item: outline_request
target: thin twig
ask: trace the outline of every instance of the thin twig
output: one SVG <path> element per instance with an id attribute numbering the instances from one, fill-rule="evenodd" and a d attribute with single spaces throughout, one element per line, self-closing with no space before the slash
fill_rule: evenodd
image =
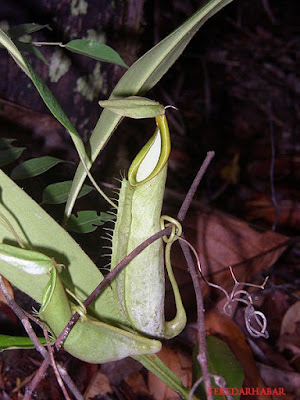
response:
<path id="1" fill-rule="evenodd" d="M 65 383 L 76 399 L 77 400 L 84 400 L 84 398 L 73 381 L 68 374 L 65 368 L 64 368 L 59 364 L 57 364 L 57 367 L 62 378 Z"/>
<path id="2" fill-rule="evenodd" d="M 194 264 L 189 247 L 184 241 L 180 241 L 180 245 L 184 254 L 192 279 L 196 297 L 197 307 L 197 325 L 199 349 L 198 357 L 197 358 L 201 367 L 205 389 L 207 397 L 207 400 L 213 400 L 213 397 L 210 393 L 209 388 L 211 384 L 207 361 L 206 338 L 205 326 L 204 305 L 202 291 L 195 264 Z M 202 178 L 215 154 L 213 151 L 207 153 L 207 155 L 194 180 L 180 209 L 177 216 L 178 219 L 181 223 L 185 217 L 194 195 Z"/>
<path id="3" fill-rule="evenodd" d="M 28 319 L 23 311 L 13 299 L 9 293 L 4 283 L 2 276 L 0 274 L 0 288 L 4 295 L 8 305 L 14 312 L 20 320 L 24 327 L 28 335 L 36 348 L 44 358 L 49 358 L 49 355 L 45 348 L 42 345 L 38 339 Z"/>
<path id="4" fill-rule="evenodd" d="M 201 180 L 202 180 L 204 174 L 205 174 L 206 170 L 215 154 L 213 151 L 209 151 L 211 152 L 208 152 L 206 157 L 197 174 L 192 184 L 178 213 L 177 217 L 180 222 L 182 222 L 185 218 L 187 212 L 190 206 L 192 200 Z"/>
<path id="5" fill-rule="evenodd" d="M 274 178 L 275 156 L 275 148 L 274 131 L 272 115 L 272 104 L 270 101 L 269 106 L 269 113 L 270 127 L 271 145 L 271 149 L 272 153 L 271 153 L 270 174 L 270 175 L 271 197 L 274 210 L 274 219 L 272 227 L 272 230 L 275 231 L 276 229 L 279 217 L 279 212 L 277 204 L 276 194 L 274 182 Z"/>
<path id="6" fill-rule="evenodd" d="M 50 360 L 45 358 L 39 368 L 34 377 L 26 388 L 25 390 L 25 394 L 24 395 L 23 400 L 30 400 L 32 395 L 35 390 L 37 386 L 41 381 L 45 375 L 49 365 L 50 364 Z"/>
<path id="7" fill-rule="evenodd" d="M 61 377 L 56 363 L 54 357 L 54 353 L 53 348 L 51 345 L 48 332 L 46 327 L 43 323 L 43 333 L 45 337 L 47 345 L 48 352 L 50 357 L 51 363 L 52 368 L 56 377 L 56 379 L 63 393 L 66 400 L 71 400 L 66 388 Z"/>
<path id="8" fill-rule="evenodd" d="M 272 11 L 268 0 L 262 0 L 262 4 L 265 11 L 269 19 L 273 25 L 277 24 L 277 19 L 274 15 Z"/>
<path id="9" fill-rule="evenodd" d="M 56 365 L 53 355 L 53 350 L 51 346 L 47 330 L 44 324 L 37 319 L 31 316 L 29 317 L 31 318 L 42 327 L 47 342 L 48 352 L 43 346 L 38 339 L 30 323 L 26 311 L 25 313 L 14 300 L 9 293 L 4 283 L 1 274 L 0 277 L 0 288 L 4 295 L 8 305 L 14 312 L 20 320 L 24 327 L 28 335 L 32 341 L 35 347 L 40 353 L 44 358 L 44 360 L 36 376 L 35 374 L 36 379 L 33 380 L 28 387 L 24 396 L 24 400 L 30 399 L 32 393 L 43 377 L 50 363 L 51 363 L 53 369 L 60 387 L 66 399 L 70 399 L 68 394 L 57 369 L 62 370 L 62 367 Z M 66 382 L 67 385 L 70 389 L 77 400 L 83 400 L 83 396 L 79 397 L 77 394 L 78 390 L 72 382 L 71 378 L 69 377 Z M 68 377 L 66 372 L 63 368 L 64 373 L 64 377 Z"/>
<path id="10" fill-rule="evenodd" d="M 196 268 L 192 258 L 191 253 L 187 244 L 180 240 L 180 245 L 184 254 L 192 279 L 196 297 L 197 307 L 197 326 L 198 336 L 199 352 L 197 358 L 201 367 L 205 389 L 207 397 L 207 400 L 214 400 L 210 393 L 209 388 L 211 384 L 207 360 L 206 338 L 205 325 L 205 320 L 204 311 L 205 313 L 202 291 Z"/>
<path id="11" fill-rule="evenodd" d="M 76 399 L 77 400 L 84 400 L 84 398 L 81 394 L 76 386 L 68 374 L 65 368 L 63 367 L 58 363 L 56 363 L 56 366 L 58 370 L 60 375 L 64 382 Z M 24 310 L 25 315 L 30 319 L 34 321 L 36 324 L 40 326 L 44 333 L 44 335 L 47 341 L 47 339 L 48 333 L 45 325 L 42 321 L 30 314 L 25 311 Z M 53 353 L 53 346 L 51 346 L 51 349 Z"/>

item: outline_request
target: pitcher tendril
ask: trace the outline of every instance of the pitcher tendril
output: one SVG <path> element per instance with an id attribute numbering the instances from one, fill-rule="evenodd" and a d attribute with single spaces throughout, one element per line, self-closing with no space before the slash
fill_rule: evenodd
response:
<path id="1" fill-rule="evenodd" d="M 182 233 L 182 225 L 175 219 L 169 216 L 163 215 L 162 217 L 161 215 L 160 221 L 161 229 L 163 229 L 171 225 L 172 225 L 172 230 L 170 235 L 169 238 L 167 236 L 163 236 L 163 239 L 165 243 L 172 243 L 180 237 Z M 169 224 L 165 224 L 165 220 L 169 222 Z"/>
<path id="2" fill-rule="evenodd" d="M 254 309 L 253 301 L 251 295 L 247 291 L 242 289 L 238 290 L 238 286 L 245 286 L 257 288 L 264 290 L 268 277 L 265 278 L 264 282 L 260 285 L 243 282 L 238 282 L 234 274 L 231 266 L 228 266 L 234 281 L 234 286 L 230 294 L 223 288 L 219 285 L 210 282 L 204 277 L 198 253 L 192 245 L 185 239 L 180 237 L 179 239 L 185 242 L 189 247 L 195 256 L 198 269 L 204 281 L 210 286 L 219 290 L 223 292 L 227 300 L 223 307 L 224 313 L 230 316 L 232 313 L 232 302 L 238 302 L 243 303 L 247 306 L 244 312 L 245 325 L 250 335 L 257 338 L 260 337 L 268 338 L 269 336 L 267 329 L 267 319 L 263 313 Z M 259 330 L 254 326 L 254 322 L 258 326 Z M 247 298 L 242 298 L 238 296 L 244 296 Z"/>

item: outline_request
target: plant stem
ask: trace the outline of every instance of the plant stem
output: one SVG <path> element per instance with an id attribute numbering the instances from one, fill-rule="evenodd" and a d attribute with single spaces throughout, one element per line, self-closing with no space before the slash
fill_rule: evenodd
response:
<path id="1" fill-rule="evenodd" d="M 61 42 L 37 42 L 33 41 L 35 42 L 31 42 L 31 44 L 38 47 L 43 46 L 54 46 L 65 47 L 65 45 Z"/>

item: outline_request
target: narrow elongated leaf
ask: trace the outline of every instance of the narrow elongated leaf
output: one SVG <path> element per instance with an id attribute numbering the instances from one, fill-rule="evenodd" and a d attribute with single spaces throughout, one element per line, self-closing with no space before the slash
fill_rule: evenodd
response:
<path id="1" fill-rule="evenodd" d="M 143 95 L 148 91 L 160 80 L 181 54 L 199 28 L 212 16 L 233 0 L 210 0 L 205 4 L 191 17 L 188 20 L 139 59 L 128 69 L 111 94 L 110 99 L 131 96 L 138 94 Z M 89 144 L 91 149 L 91 161 L 93 162 L 104 147 L 112 134 L 120 122 L 123 117 L 104 109 L 91 136 Z M 81 163 L 77 169 L 69 199 L 66 206 L 65 213 L 66 217 L 70 215 L 75 201 L 79 191 L 86 177 L 86 171 Z"/>
<path id="2" fill-rule="evenodd" d="M 78 152 L 80 159 L 84 162 L 86 154 L 83 142 L 80 137 L 80 136 L 60 105 L 47 86 L 43 80 L 37 75 L 35 71 L 30 64 L 22 55 L 16 46 L 10 38 L 0 29 L 0 42 L 7 50 L 15 61 L 19 66 L 28 76 L 33 82 L 46 105 L 58 121 L 66 128 L 70 135 Z"/>
<path id="3" fill-rule="evenodd" d="M 24 147 L 10 147 L 9 149 L 1 150 L 0 151 L 0 167 L 2 167 L 11 163 L 17 160 L 21 155 L 26 148 Z"/>
<path id="4" fill-rule="evenodd" d="M 107 45 L 93 40 L 80 39 L 76 39 L 69 42 L 65 45 L 66 49 L 74 53 L 81 54 L 92 58 L 99 61 L 112 63 L 128 68 L 128 67 L 124 62 L 117 52 Z"/>
<path id="5" fill-rule="evenodd" d="M 50 29 L 49 25 L 42 25 L 35 23 L 25 23 L 27 24 L 22 24 L 15 26 L 11 28 L 7 31 L 7 34 L 10 38 L 14 39 L 26 34 L 30 34 L 46 28 Z"/>
<path id="6" fill-rule="evenodd" d="M 33 343 L 29 337 L 20 337 L 16 336 L 4 335 L 0 334 L 0 352 L 5 350 L 12 349 L 31 349 L 35 348 L 34 344 Z M 38 338 L 41 344 L 46 345 L 46 342 L 45 338 Z"/>
<path id="7" fill-rule="evenodd" d="M 79 233 L 89 233 L 95 231 L 97 227 L 103 225 L 107 220 L 111 220 L 113 216 L 102 212 L 98 216 L 98 213 L 94 210 L 86 210 L 77 212 L 77 216 L 72 214 L 69 219 L 66 229 L 69 231 Z"/>
<path id="8" fill-rule="evenodd" d="M 30 75 L 26 64 L 23 57 L 14 43 L 11 39 L 5 32 L 0 29 L 0 43 L 3 47 L 7 49 L 7 50 L 11 56 L 20 68 L 25 72 L 28 77 L 30 77 Z"/>
<path id="9" fill-rule="evenodd" d="M 43 80 L 38 76 L 30 64 L 22 55 L 11 39 L 0 29 L 0 42 L 7 50 L 15 61 L 33 82 L 46 105 L 55 117 L 68 131 L 73 141 L 84 169 L 97 190 L 112 206 L 116 206 L 111 201 L 99 187 L 90 173 L 89 168 L 91 165 L 87 156 L 82 139 L 66 114 Z"/>
<path id="10" fill-rule="evenodd" d="M 61 204 L 66 202 L 67 201 L 72 184 L 72 181 L 65 181 L 63 182 L 59 182 L 48 186 L 44 189 L 42 199 L 42 204 Z M 93 187 L 87 185 L 83 185 L 83 186 L 79 193 L 78 198 L 82 197 L 87 194 L 93 190 Z"/>
<path id="11" fill-rule="evenodd" d="M 11 178 L 15 180 L 21 179 L 25 179 L 37 176 L 47 171 L 56 165 L 65 161 L 57 158 L 48 156 L 31 159 L 24 162 L 13 169 L 11 173 Z"/>
<path id="12" fill-rule="evenodd" d="M 37 57 L 47 65 L 49 65 L 49 63 L 42 53 L 37 47 L 30 43 L 26 43 L 21 41 L 15 40 L 15 44 L 16 46 L 20 51 L 24 51 L 34 55 Z"/>
<path id="13" fill-rule="evenodd" d="M 157 102 L 144 97 L 134 96 L 129 97 L 120 99 L 113 99 L 109 100 L 99 101 L 100 106 L 114 112 L 119 115 L 136 119 L 149 118 L 153 118 L 159 115 L 162 115 L 166 112 L 163 106 Z"/>
<path id="14" fill-rule="evenodd" d="M 169 386 L 175 392 L 180 394 L 181 398 L 188 400 L 189 398 L 189 391 L 183 384 L 179 377 L 175 375 L 171 369 L 156 355 L 144 355 L 140 356 L 133 357 L 141 363 L 145 367 L 154 374 L 161 380 Z M 194 396 L 190 400 L 197 400 Z"/>

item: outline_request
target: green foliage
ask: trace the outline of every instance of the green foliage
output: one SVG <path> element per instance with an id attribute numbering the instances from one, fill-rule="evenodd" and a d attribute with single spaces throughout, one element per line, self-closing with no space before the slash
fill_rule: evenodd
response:
<path id="1" fill-rule="evenodd" d="M 166 383 L 168 387 L 169 387 L 175 392 L 180 394 L 183 399 L 190 400 L 189 394 L 189 390 L 185 387 L 180 379 L 162 362 L 158 356 L 154 355 L 150 356 L 151 355 L 145 355 L 141 356 L 132 357 L 137 360 L 146 368 L 154 374 L 160 377 L 161 380 Z M 194 396 L 191 400 L 195 400 Z"/>
<path id="2" fill-rule="evenodd" d="M 68 198 L 71 189 L 72 183 L 72 181 L 63 181 L 65 182 L 60 182 L 52 184 L 46 187 L 43 192 L 42 199 L 42 204 L 61 204 L 66 202 Z M 79 193 L 78 198 L 82 197 L 89 193 L 94 189 L 90 186 L 85 184 Z"/>
<path id="3" fill-rule="evenodd" d="M 126 72 L 115 87 L 109 99 L 119 98 L 138 95 L 144 95 L 160 80 L 181 54 L 199 28 L 212 16 L 233 0 L 210 0 L 205 4 L 191 17 L 177 29 L 151 49 L 134 63 Z M 122 117 L 108 110 L 103 110 L 101 115 L 89 141 L 89 146 L 91 150 L 91 163 L 93 163 L 122 119 Z M 66 206 L 65 213 L 67 217 L 71 214 L 74 203 L 81 187 L 86 177 L 86 171 L 83 165 L 80 164 L 75 175 L 71 192 Z"/>
<path id="4" fill-rule="evenodd" d="M 20 164 L 12 170 L 10 177 L 15 180 L 23 179 L 27 179 L 32 177 L 37 176 L 47 171 L 58 164 L 66 161 L 53 157 L 47 156 L 43 156 L 45 157 L 40 157 L 28 160 Z"/>
<path id="5" fill-rule="evenodd" d="M 21 36 L 30 34 L 46 28 L 50 29 L 49 25 L 42 25 L 35 23 L 25 23 L 27 24 L 22 24 L 15 26 L 11 28 L 6 32 L 8 36 L 12 39 L 15 39 L 20 37 Z"/>
<path id="6" fill-rule="evenodd" d="M 20 51 L 24 51 L 34 55 L 44 62 L 47 66 L 49 64 L 47 60 L 43 55 L 40 50 L 36 48 L 33 44 L 19 40 L 16 40 L 21 36 L 30 34 L 46 28 L 50 29 L 48 25 L 43 25 L 32 23 L 24 24 L 15 26 L 11 28 L 6 32 L 9 37 L 13 40 L 16 46 Z"/>
<path id="7" fill-rule="evenodd" d="M 98 226 L 103 225 L 106 221 L 114 219 L 114 216 L 108 214 L 101 211 L 100 215 L 94 210 L 85 210 L 83 211 L 79 211 L 76 216 L 72 214 L 69 219 L 67 224 L 66 229 L 71 232 L 82 233 L 90 233 L 96 230 Z"/>
<path id="8" fill-rule="evenodd" d="M 100 106 L 109 110 L 121 116 L 125 117 L 129 117 L 135 119 L 149 118 L 153 118 L 159 115 L 162 115 L 166 112 L 163 106 L 157 102 L 143 97 L 132 96 L 127 98 L 119 99 L 110 99 L 112 100 L 99 101 Z"/>
<path id="9" fill-rule="evenodd" d="M 15 140 L 16 139 L 0 138 L 0 167 L 6 166 L 7 165 L 15 161 L 21 156 L 23 152 L 26 148 L 24 147 L 15 147 L 11 145 Z"/>
<path id="10" fill-rule="evenodd" d="M 41 274 L 34 274 L 31 266 L 21 262 L 26 250 L 18 249 L 18 260 L 14 261 L 17 266 L 3 256 L 0 265 L 0 271 L 10 282 L 42 305 L 41 314 L 56 335 L 60 333 L 72 315 L 72 307 L 76 306 L 73 300 L 67 296 L 66 291 L 70 291 L 79 299 L 86 298 L 104 278 L 95 265 L 66 231 L 4 174 L 0 171 L 1 195 L 0 211 L 13 226 L 13 230 L 0 224 L 0 242 L 15 243 L 17 234 L 25 246 L 66 266 L 60 271 L 51 266 L 51 279 L 49 279 L 49 271 L 43 270 Z M 100 362 L 118 359 L 128 356 L 137 356 L 141 362 L 184 398 L 188 399 L 188 391 L 181 382 L 157 357 L 138 356 L 147 353 L 157 352 L 161 345 L 159 341 L 148 338 L 138 333 L 134 318 L 125 315 L 111 287 L 107 287 L 88 309 L 87 314 L 75 327 L 65 343 L 65 349 L 76 357 L 91 362 Z M 57 119 L 68 131 L 78 152 L 81 161 L 70 192 L 70 181 L 48 186 L 43 196 L 43 203 L 57 204 L 68 199 L 66 207 L 66 217 L 70 216 L 76 198 L 92 188 L 83 186 L 86 175 L 97 186 L 89 173 L 89 169 L 125 114 L 123 109 L 120 116 L 108 109 L 104 109 L 88 144 L 91 156 L 87 157 L 86 149 L 78 133 L 65 113 L 46 85 L 23 56 L 10 37 L 0 30 L 0 42 L 8 51 L 19 66 L 33 82 L 48 108 Z M 174 63 L 201 25 L 231 0 L 210 0 L 179 28 L 149 51 L 128 69 L 111 94 L 109 101 L 144 94 L 154 86 Z M 91 41 L 72 41 L 66 46 L 76 52 L 94 57 L 100 46 Z M 160 105 L 144 103 L 145 111 L 141 110 L 134 106 L 133 116 L 150 116 L 153 111 L 157 117 L 161 111 Z M 95 221 L 82 224 L 90 227 L 99 222 L 100 214 Z M 28 32 L 34 27 L 22 28 Z M 78 214 L 79 223 L 84 219 Z M 148 182 L 141 180 L 141 185 Z M 98 54 L 97 58 L 105 57 Z M 158 164 L 163 161 L 159 158 Z"/>
<path id="11" fill-rule="evenodd" d="M 92 40 L 80 39 L 76 39 L 71 41 L 64 45 L 66 49 L 74 53 L 81 54 L 89 57 L 99 61 L 111 63 L 119 65 L 123 67 L 128 68 L 127 66 L 115 50 L 105 44 Z"/>
<path id="12" fill-rule="evenodd" d="M 208 358 L 208 367 L 210 373 L 224 378 L 226 387 L 240 389 L 242 386 L 244 378 L 244 373 L 242 365 L 240 363 L 229 348 L 227 344 L 220 339 L 214 336 L 210 336 L 206 339 Z M 201 377 L 201 368 L 195 356 L 194 359 L 194 382 Z M 205 393 L 203 385 L 201 383 L 196 392 L 201 398 L 205 398 Z M 227 400 L 227 395 L 214 395 L 215 400 Z M 220 388 L 215 382 L 213 378 L 211 380 L 212 384 L 212 388 Z M 233 395 L 234 400 L 239 400 L 240 396 L 238 395 Z M 195 354 L 198 354 L 198 348 L 195 349 Z"/>
<path id="13" fill-rule="evenodd" d="M 31 349 L 35 348 L 35 347 L 30 338 L 26 337 L 20 337 L 16 336 L 4 335 L 0 334 L 0 352 L 5 350 L 20 349 Z M 46 342 L 45 338 L 38 338 L 41 344 L 45 345 L 47 343 Z"/>
<path id="14" fill-rule="evenodd" d="M 47 65 L 49 65 L 49 63 L 42 53 L 37 47 L 30 43 L 14 40 L 14 42 L 19 51 L 26 52 L 35 56 L 45 63 Z"/>

